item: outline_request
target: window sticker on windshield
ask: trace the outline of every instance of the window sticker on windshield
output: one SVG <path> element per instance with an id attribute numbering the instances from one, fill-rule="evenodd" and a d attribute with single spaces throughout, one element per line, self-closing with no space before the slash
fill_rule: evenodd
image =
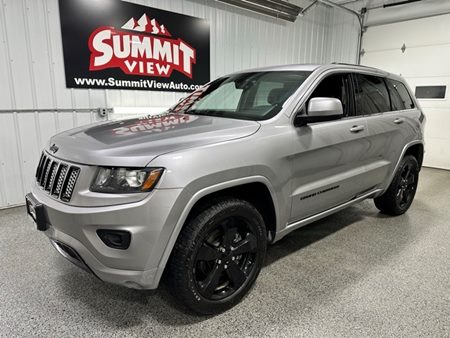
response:
<path id="1" fill-rule="evenodd" d="M 171 112 L 180 113 L 185 113 L 196 101 L 209 87 L 209 84 L 203 86 L 196 90 L 183 100 L 171 110 Z"/>

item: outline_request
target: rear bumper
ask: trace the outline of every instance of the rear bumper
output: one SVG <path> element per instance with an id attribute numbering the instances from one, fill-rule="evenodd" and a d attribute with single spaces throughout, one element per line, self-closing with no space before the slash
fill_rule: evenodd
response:
<path id="1" fill-rule="evenodd" d="M 163 254 L 178 217 L 177 212 L 174 207 L 182 189 L 155 190 L 142 201 L 120 205 L 100 207 L 76 207 L 64 204 L 49 197 L 47 193 L 35 186 L 32 193 L 34 198 L 45 206 L 45 210 L 48 222 L 48 229 L 43 231 L 60 254 L 75 264 L 93 273 L 102 280 L 132 288 L 141 289 L 153 289 L 157 287 L 162 273 L 160 263 Z M 120 230 L 125 230 L 131 233 L 131 244 L 126 250 L 116 249 L 107 246 L 96 234 L 97 229 Z"/>

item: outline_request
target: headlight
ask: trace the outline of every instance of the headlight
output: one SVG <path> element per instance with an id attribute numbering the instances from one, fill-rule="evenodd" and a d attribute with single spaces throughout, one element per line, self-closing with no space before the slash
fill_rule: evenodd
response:
<path id="1" fill-rule="evenodd" d="M 126 168 L 100 167 L 89 189 L 94 192 L 109 193 L 126 193 L 147 192 L 153 189 L 163 172 L 163 168 L 144 168 L 142 169 Z"/>

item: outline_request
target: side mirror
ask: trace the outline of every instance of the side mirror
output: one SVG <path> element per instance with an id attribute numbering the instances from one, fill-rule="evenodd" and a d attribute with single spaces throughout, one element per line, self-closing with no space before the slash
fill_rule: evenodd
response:
<path id="1" fill-rule="evenodd" d="M 316 97 L 309 100 L 307 111 L 307 115 L 305 114 L 299 114 L 295 117 L 294 121 L 294 125 L 298 127 L 307 125 L 309 123 L 321 122 L 334 120 L 339 119 L 343 117 L 343 109 L 342 104 L 340 100 L 335 98 L 321 97 Z"/>

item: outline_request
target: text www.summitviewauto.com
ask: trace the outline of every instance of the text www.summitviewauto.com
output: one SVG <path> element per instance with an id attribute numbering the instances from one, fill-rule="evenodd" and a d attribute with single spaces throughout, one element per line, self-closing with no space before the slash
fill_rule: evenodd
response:
<path id="1" fill-rule="evenodd" d="M 74 80 L 75 84 L 81 86 L 93 86 L 109 88 L 129 88 L 150 89 L 173 90 L 177 90 L 192 91 L 198 89 L 200 85 L 187 84 L 183 83 L 167 82 L 159 82 L 155 80 L 139 79 L 141 80 L 122 80 L 111 77 L 107 79 L 87 78 L 83 78 L 75 77 Z"/>

